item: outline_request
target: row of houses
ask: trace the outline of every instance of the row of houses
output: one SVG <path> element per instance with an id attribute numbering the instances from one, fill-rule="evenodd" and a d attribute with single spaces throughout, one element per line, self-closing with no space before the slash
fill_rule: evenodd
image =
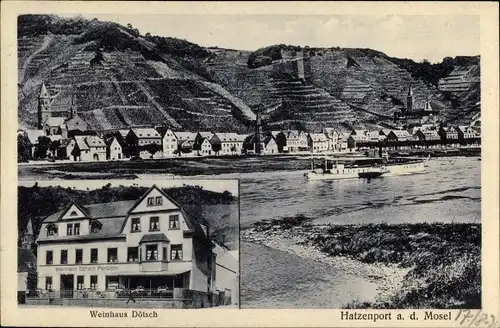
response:
<path id="1" fill-rule="evenodd" d="M 349 137 L 348 142 L 349 149 L 371 148 L 369 147 L 379 146 L 396 149 L 400 148 L 417 147 L 433 148 L 445 146 L 478 145 L 481 141 L 480 128 L 471 126 L 445 126 L 424 125 L 411 128 L 410 130 L 384 129 L 374 131 L 360 130 L 354 130 Z"/>
<path id="2" fill-rule="evenodd" d="M 423 125 L 408 130 L 392 129 L 369 130 L 355 129 L 346 132 L 328 128 L 324 129 L 322 133 L 309 133 L 297 130 L 289 130 L 261 132 L 258 141 L 255 134 L 224 133 L 205 131 L 197 132 L 175 131 L 167 127 L 159 127 L 131 128 L 105 132 L 100 135 L 93 131 L 87 131 L 75 133 L 71 129 L 67 135 L 47 133 L 47 130 L 32 130 L 24 131 L 32 144 L 32 153 L 35 154 L 36 148 L 40 143 L 40 137 L 47 138 L 49 157 L 79 161 L 121 160 L 126 158 L 139 157 L 144 159 L 186 156 L 227 156 L 249 154 L 258 152 L 262 155 L 309 152 L 315 153 L 336 152 L 348 152 L 358 149 L 379 146 L 398 148 L 411 146 L 438 147 L 445 145 L 452 146 L 480 143 L 480 128 L 475 126 L 445 126 Z M 260 142 L 259 151 L 255 150 L 257 142 Z"/>

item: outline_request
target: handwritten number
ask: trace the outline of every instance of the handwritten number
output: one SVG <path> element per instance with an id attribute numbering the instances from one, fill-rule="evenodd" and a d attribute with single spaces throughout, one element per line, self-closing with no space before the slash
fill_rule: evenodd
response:
<path id="1" fill-rule="evenodd" d="M 468 319 L 473 318 L 473 315 L 472 315 L 470 310 L 468 309 L 463 312 L 467 312 L 466 313 L 463 318 L 463 319 L 460 323 L 460 325 L 464 324 L 464 322 Z"/>
<path id="2" fill-rule="evenodd" d="M 490 316 L 492 320 L 492 323 L 488 326 L 491 327 L 495 327 L 496 323 L 497 325 L 496 319 L 494 315 L 490 315 Z"/>
<path id="3" fill-rule="evenodd" d="M 473 319 L 469 324 L 469 327 L 473 326 L 472 325 L 476 320 L 481 313 L 483 311 L 481 310 L 477 312 Z"/>

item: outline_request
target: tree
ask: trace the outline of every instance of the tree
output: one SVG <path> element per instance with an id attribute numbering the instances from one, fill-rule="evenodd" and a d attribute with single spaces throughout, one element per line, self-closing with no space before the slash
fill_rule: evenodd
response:
<path id="1" fill-rule="evenodd" d="M 60 145 L 60 141 L 59 140 L 55 140 L 50 143 L 49 148 L 52 154 L 52 157 L 56 157 L 57 155 L 57 149 L 58 149 Z"/>
<path id="2" fill-rule="evenodd" d="M 49 138 L 45 136 L 40 136 L 38 139 L 38 145 L 36 148 L 34 155 L 35 158 L 39 159 L 43 159 L 47 157 L 47 151 L 51 142 L 50 138 Z"/>
<path id="3" fill-rule="evenodd" d="M 155 143 L 151 143 L 146 145 L 145 145 L 141 147 L 140 146 L 140 150 L 149 152 L 151 155 L 152 156 L 157 152 L 161 150 L 162 149 L 161 146 Z"/>
<path id="4" fill-rule="evenodd" d="M 31 160 L 31 151 L 32 145 L 29 139 L 26 135 L 22 134 L 18 136 L 18 162 L 27 162 L 30 158 Z"/>
<path id="5" fill-rule="evenodd" d="M 37 294 L 38 280 L 38 274 L 35 268 L 30 268 L 27 275 L 26 283 L 27 295 L 30 296 L 36 296 Z"/>

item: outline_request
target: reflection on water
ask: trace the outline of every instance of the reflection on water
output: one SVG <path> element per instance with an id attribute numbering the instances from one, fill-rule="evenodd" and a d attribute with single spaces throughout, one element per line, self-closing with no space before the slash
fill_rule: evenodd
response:
<path id="1" fill-rule="evenodd" d="M 429 163 L 428 172 L 424 174 L 388 177 L 373 179 L 369 183 L 365 180 L 321 181 L 307 182 L 303 176 L 304 171 L 275 172 L 241 175 L 241 213 L 242 227 L 256 221 L 300 214 L 310 216 L 318 223 L 374 223 L 378 222 L 395 223 L 434 222 L 480 222 L 480 162 L 473 158 L 435 159 Z M 280 308 L 338 308 L 355 299 L 369 298 L 374 292 L 374 286 L 337 268 L 260 245 L 243 242 L 241 246 L 241 307 Z"/>
<path id="2" fill-rule="evenodd" d="M 319 223 L 369 223 L 384 222 L 391 223 L 434 222 L 478 222 L 480 218 L 480 162 L 473 158 L 454 158 L 450 160 L 437 159 L 430 162 L 427 173 L 411 175 L 386 177 L 369 181 L 361 179 L 334 181 L 307 181 L 303 175 L 304 171 L 275 172 L 241 175 L 241 213 L 242 227 L 259 220 L 277 218 L 289 215 L 304 214 L 314 218 Z"/>

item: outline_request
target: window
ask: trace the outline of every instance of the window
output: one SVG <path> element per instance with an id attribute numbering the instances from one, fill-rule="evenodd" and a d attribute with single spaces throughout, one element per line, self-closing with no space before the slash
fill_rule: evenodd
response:
<path id="1" fill-rule="evenodd" d="M 51 276 L 47 276 L 45 279 L 45 289 L 48 290 L 52 290 L 52 278 Z"/>
<path id="2" fill-rule="evenodd" d="M 179 223 L 179 215 L 170 215 L 169 220 L 169 229 L 178 229 L 180 228 Z"/>
<path id="3" fill-rule="evenodd" d="M 67 235 L 72 235 L 73 233 L 73 224 L 67 224 Z"/>
<path id="4" fill-rule="evenodd" d="M 129 262 L 135 262 L 139 261 L 139 248 L 137 247 L 128 247 L 128 251 L 127 260 Z"/>
<path id="5" fill-rule="evenodd" d="M 141 231 L 140 224 L 140 218 L 132 218 L 131 223 L 131 232 L 139 232 Z"/>
<path id="6" fill-rule="evenodd" d="M 51 224 L 47 226 L 47 236 L 52 236 L 57 234 L 57 228 L 52 224 Z"/>
<path id="7" fill-rule="evenodd" d="M 72 211 L 70 214 L 70 216 L 77 216 L 77 212 L 76 211 Z"/>
<path id="8" fill-rule="evenodd" d="M 158 245 L 154 244 L 155 245 L 146 245 L 146 259 L 147 261 L 158 260 Z"/>
<path id="9" fill-rule="evenodd" d="M 148 197 L 147 200 L 147 206 L 153 206 L 154 204 L 154 197 Z"/>
<path id="10" fill-rule="evenodd" d="M 159 217 L 150 217 L 150 220 L 149 231 L 152 231 L 159 230 Z"/>
<path id="11" fill-rule="evenodd" d="M 67 264 L 68 262 L 68 251 L 66 250 L 61 250 L 61 264 Z"/>
<path id="12" fill-rule="evenodd" d="M 108 262 L 117 262 L 118 260 L 117 253 L 117 248 L 108 248 Z"/>
<path id="13" fill-rule="evenodd" d="M 158 205 L 162 205 L 163 203 L 163 198 L 161 196 L 157 196 L 156 198 L 155 196 L 155 204 Z"/>
<path id="14" fill-rule="evenodd" d="M 106 290 L 111 290 L 115 289 L 119 287 L 119 277 L 117 276 L 106 276 Z"/>
<path id="15" fill-rule="evenodd" d="M 101 228 L 100 223 L 97 222 L 99 221 L 92 220 L 91 223 L 91 233 L 97 233 L 99 232 Z"/>
<path id="16" fill-rule="evenodd" d="M 46 251 L 46 264 L 53 264 L 53 251 L 49 250 L 51 251 Z"/>
<path id="17" fill-rule="evenodd" d="M 98 249 L 96 248 L 92 248 L 90 254 L 90 262 L 93 263 L 97 263 L 98 261 Z"/>
<path id="18" fill-rule="evenodd" d="M 183 253 L 182 249 L 182 245 L 171 245 L 171 260 L 182 260 Z"/>
<path id="19" fill-rule="evenodd" d="M 168 260 L 167 255 L 168 254 L 167 251 L 167 247 L 163 247 L 163 261 L 167 261 Z"/>
<path id="20" fill-rule="evenodd" d="M 77 276 L 77 290 L 81 290 L 84 289 L 84 276 Z"/>
<path id="21" fill-rule="evenodd" d="M 76 249 L 75 256 L 75 262 L 76 264 L 80 264 L 82 263 L 83 255 L 83 250 L 81 249 Z"/>
<path id="22" fill-rule="evenodd" d="M 80 223 L 75 223 L 74 226 L 74 235 L 79 235 L 80 233 Z"/>
<path id="23" fill-rule="evenodd" d="M 96 289 L 98 288 L 98 277 L 97 275 L 94 275 L 90 276 L 90 288 L 95 290 Z"/>

